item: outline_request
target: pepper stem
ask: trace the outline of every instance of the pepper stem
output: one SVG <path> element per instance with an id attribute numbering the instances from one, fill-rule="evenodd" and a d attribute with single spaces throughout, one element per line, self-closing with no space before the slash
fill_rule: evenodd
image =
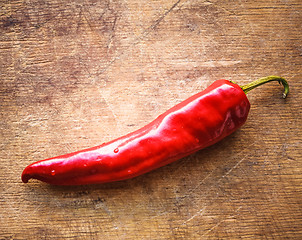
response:
<path id="1" fill-rule="evenodd" d="M 284 88 L 283 99 L 284 97 L 285 99 L 289 92 L 289 86 L 287 82 L 284 78 L 276 76 L 267 76 L 269 77 L 264 77 L 254 81 L 250 83 L 243 86 L 240 86 L 242 90 L 246 93 L 255 88 L 259 86 L 268 82 L 275 81 L 277 81 L 284 86 Z"/>

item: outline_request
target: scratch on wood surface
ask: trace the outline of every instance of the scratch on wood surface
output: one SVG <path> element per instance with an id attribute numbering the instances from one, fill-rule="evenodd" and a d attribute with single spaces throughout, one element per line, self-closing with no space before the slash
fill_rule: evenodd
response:
<path id="1" fill-rule="evenodd" d="M 88 25 L 91 32 L 92 33 L 96 32 L 94 30 L 94 26 L 93 28 L 92 24 L 87 17 L 85 13 L 86 10 L 89 14 L 89 12 L 86 8 L 85 11 L 82 12 L 82 7 L 81 9 L 81 15 L 79 14 L 79 18 L 83 15 L 83 17 L 87 23 L 87 25 Z M 80 23 L 81 19 L 79 19 L 79 21 Z"/>
<path id="2" fill-rule="evenodd" d="M 195 214 L 184 222 L 183 224 L 185 224 L 189 222 L 198 216 L 204 215 L 203 214 L 203 213 L 206 208 L 207 207 L 203 207 L 203 208 L 196 212 L 196 214 Z"/>
<path id="3" fill-rule="evenodd" d="M 228 175 L 235 169 L 245 160 L 247 155 L 244 155 L 228 172 L 222 176 L 220 178 L 217 182 L 220 182 L 224 177 Z M 214 173 L 217 168 L 216 168 L 208 174 L 192 189 L 190 190 L 193 192 L 209 178 Z M 244 149 L 234 156 L 235 157 L 241 154 L 247 149 Z M 251 146 L 255 145 L 255 142 L 250 145 Z"/>
<path id="4" fill-rule="evenodd" d="M 98 72 L 96 74 L 97 77 L 107 71 L 112 64 L 117 60 L 121 58 L 130 48 L 136 45 L 141 42 L 141 40 L 145 37 L 160 24 L 167 15 L 182 1 L 180 0 L 179 0 L 176 2 L 165 12 L 156 20 L 155 19 L 154 23 L 145 29 L 143 31 L 138 37 L 133 40 L 131 44 L 123 51 L 111 60 L 109 62 L 105 67 Z"/>
<path id="5" fill-rule="evenodd" d="M 32 127 L 37 125 L 40 126 L 41 126 L 42 122 L 49 120 L 47 117 L 37 116 L 31 114 L 27 114 L 29 115 L 24 116 L 24 118 L 20 120 L 20 123 L 23 124 L 27 124 Z"/>
<path id="6" fill-rule="evenodd" d="M 241 162 L 245 160 L 245 155 L 241 160 L 236 163 L 228 172 L 221 177 L 222 178 L 223 178 L 228 175 L 235 169 L 236 169 Z"/>
<path id="7" fill-rule="evenodd" d="M 113 214 L 111 212 L 108 208 L 105 203 L 100 201 L 101 202 L 96 203 L 95 205 L 95 209 L 102 209 L 109 215 Z"/>
<path id="8" fill-rule="evenodd" d="M 220 221 L 211 228 L 205 233 L 200 237 L 202 237 L 210 233 L 211 232 L 222 223 L 226 221 L 228 219 L 224 219 Z"/>
<path id="9" fill-rule="evenodd" d="M 189 67 L 195 67 L 193 68 L 200 67 L 212 68 L 223 67 L 231 66 L 241 63 L 241 61 L 226 60 L 220 61 L 201 61 L 203 62 L 195 61 L 185 61 L 177 59 L 172 59 L 171 62 L 172 64 L 177 65 Z"/>
<path id="10" fill-rule="evenodd" d="M 118 119 L 118 118 L 115 113 L 114 110 L 114 109 L 111 105 L 107 100 L 107 99 L 101 91 L 100 93 L 105 103 L 108 107 L 112 114 L 115 122 L 117 123 Z"/>
<path id="11" fill-rule="evenodd" d="M 217 180 L 217 183 L 221 182 L 224 177 L 228 175 L 242 163 L 246 158 L 247 154 L 245 154 L 231 169 Z M 188 191 L 190 192 L 195 192 L 198 188 L 201 185 L 211 176 L 213 175 L 216 169 L 215 169 L 209 173 L 206 177 L 193 188 Z M 191 221 L 192 220 L 198 216 L 199 216 L 203 215 L 204 211 L 205 210 L 207 206 L 204 207 L 196 212 L 196 214 L 195 214 L 184 222 L 182 223 L 184 224 Z M 169 212 L 170 211 L 165 211 L 167 212 L 164 212 L 159 215 L 154 216 L 154 218 L 159 216 L 168 214 Z M 210 228 L 211 231 L 216 227 L 220 225 L 224 220 L 223 220 L 217 224 L 211 229 Z M 213 185 L 208 188 L 208 191 L 204 192 L 206 193 L 210 192 L 213 187 L 216 187 L 214 186 Z M 246 150 L 249 150 L 247 149 L 240 151 L 235 157 L 237 156 Z M 183 200 L 189 196 L 191 196 L 191 194 L 187 194 L 182 200 Z M 241 209 L 242 207 L 241 205 L 240 207 L 236 209 L 235 213 Z M 219 197 L 217 196 L 211 200 L 213 200 L 213 201 Z M 251 146 L 255 145 L 256 142 L 255 142 L 250 145 Z M 233 216 L 229 216 L 229 218 L 231 217 Z"/>
<path id="12" fill-rule="evenodd" d="M 232 215 L 228 216 L 225 218 L 221 220 L 211 228 L 208 230 L 202 235 L 200 236 L 202 237 L 210 233 L 211 232 L 217 227 L 221 224 L 229 220 L 234 219 L 236 215 Z M 243 206 L 239 206 L 235 211 L 234 213 L 236 214 L 242 207 Z"/>
<path id="13" fill-rule="evenodd" d="M 155 29 L 171 11 L 179 4 L 181 0 L 179 0 L 173 4 L 171 8 L 167 10 L 164 14 L 155 21 L 154 24 L 153 24 L 148 28 L 147 29 L 147 30 L 151 29 Z"/>
<path id="14" fill-rule="evenodd" d="M 111 49 L 113 40 L 115 36 L 115 32 L 116 24 L 118 18 L 116 15 L 114 18 L 113 25 L 110 31 L 110 35 L 107 43 L 107 53 L 109 53 L 110 49 Z"/>

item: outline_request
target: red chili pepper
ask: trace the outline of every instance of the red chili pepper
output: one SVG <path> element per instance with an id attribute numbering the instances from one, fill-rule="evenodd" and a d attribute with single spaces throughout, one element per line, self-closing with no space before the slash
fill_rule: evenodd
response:
<path id="1" fill-rule="evenodd" d="M 215 143 L 229 135 L 244 124 L 247 118 L 250 107 L 246 94 L 251 89 L 270 81 L 278 81 L 283 84 L 285 90 L 283 97 L 285 98 L 288 92 L 289 88 L 285 79 L 273 76 L 263 78 L 241 87 L 231 81 L 223 80 L 219 80 L 215 82 L 203 91 L 193 96 L 173 107 L 150 123 L 144 127 L 134 132 L 102 145 L 76 152 L 36 162 L 26 167 L 22 174 L 22 180 L 25 184 L 31 178 L 40 180 L 51 184 L 62 185 L 77 185 L 101 183 L 128 179 L 145 173 L 170 163 Z"/>

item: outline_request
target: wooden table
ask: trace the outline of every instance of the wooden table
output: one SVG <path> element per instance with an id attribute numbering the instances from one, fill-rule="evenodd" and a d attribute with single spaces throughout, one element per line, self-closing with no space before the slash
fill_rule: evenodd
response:
<path id="1" fill-rule="evenodd" d="M 160 0 L 151 1 L 135 0 L 40 1 L 36 0 L 21 1 L 5 0 L 0 2 L 0 112 L 1 116 L 0 129 L 1 134 L 0 151 L 0 239 L 250 239 L 302 239 L 302 160 L 301 156 L 302 46 L 301 42 L 302 4 L 300 0 L 276 1 L 258 0 L 254 1 Z M 21 183 L 20 175 L 25 166 L 35 161 L 97 145 L 142 127 L 172 106 L 205 88 L 218 78 L 232 79 L 242 85 L 258 78 L 272 74 L 284 76 L 290 84 L 290 93 L 287 99 L 281 99 L 283 88 L 275 82 L 264 85 L 248 94 L 252 106 L 247 123 L 238 131 L 215 145 L 160 169 L 127 181 L 98 185 L 71 187 L 55 187 L 33 180 L 26 184 Z"/>

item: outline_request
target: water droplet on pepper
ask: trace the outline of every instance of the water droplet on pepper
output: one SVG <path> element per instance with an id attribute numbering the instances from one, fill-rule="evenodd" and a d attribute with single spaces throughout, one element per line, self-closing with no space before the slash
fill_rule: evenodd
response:
<path id="1" fill-rule="evenodd" d="M 119 148 L 115 148 L 117 149 L 114 149 L 114 153 L 118 153 L 119 152 Z"/>

